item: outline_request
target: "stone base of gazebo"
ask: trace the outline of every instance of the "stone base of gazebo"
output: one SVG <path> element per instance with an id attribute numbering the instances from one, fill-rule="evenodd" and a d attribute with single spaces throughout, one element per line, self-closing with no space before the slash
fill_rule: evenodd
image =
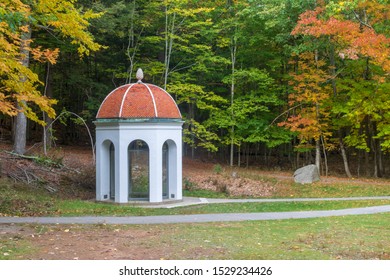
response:
<path id="1" fill-rule="evenodd" d="M 168 209 L 170 205 L 179 204 L 177 203 L 182 203 L 185 201 L 182 199 L 165 199 L 161 202 L 153 202 L 137 200 L 133 200 L 126 203 L 121 203 L 118 205 L 129 206 L 149 207 L 161 207 L 166 206 Z M 112 204 L 119 204 L 113 200 L 93 200 L 97 203 Z"/>

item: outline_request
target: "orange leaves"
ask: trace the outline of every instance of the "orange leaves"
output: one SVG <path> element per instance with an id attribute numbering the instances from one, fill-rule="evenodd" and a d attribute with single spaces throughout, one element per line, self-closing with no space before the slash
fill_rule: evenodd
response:
<path id="1" fill-rule="evenodd" d="M 285 121 L 278 124 L 278 126 L 284 126 L 293 132 L 297 132 L 302 143 L 308 143 L 313 139 L 316 141 L 323 137 L 329 136 L 329 111 L 326 104 L 330 98 L 330 87 L 325 83 L 330 76 L 322 69 L 326 64 L 317 58 L 317 55 L 312 53 L 304 53 L 299 56 L 297 66 L 297 71 L 291 74 L 292 79 L 289 84 L 293 87 L 293 91 L 289 95 L 288 105 L 293 109 L 291 114 Z"/>
<path id="2" fill-rule="evenodd" d="M 52 49 L 47 49 L 41 50 L 41 46 L 38 47 L 33 49 L 31 49 L 31 53 L 34 59 L 35 60 L 41 62 L 41 63 L 48 62 L 51 64 L 55 64 L 57 60 L 59 54 L 59 50 L 58 48 L 51 50 Z"/>
<path id="3" fill-rule="evenodd" d="M 371 58 L 373 63 L 382 67 L 386 72 L 390 72 L 390 39 L 383 35 L 378 33 L 367 24 L 349 19 L 336 18 L 332 16 L 326 19 L 325 9 L 321 8 L 311 11 L 307 11 L 301 15 L 297 24 L 291 34 L 294 35 L 306 35 L 313 36 L 317 38 L 324 36 L 330 37 L 333 42 L 339 46 L 339 56 L 343 59 L 347 58 L 355 60 L 362 56 Z M 382 9 L 386 9 L 386 13 L 384 17 L 389 13 L 389 7 L 388 5 Z M 372 10 L 373 13 L 378 13 L 376 12 Z"/>
<path id="4" fill-rule="evenodd" d="M 310 118 L 304 117 L 300 114 L 291 116 L 284 122 L 279 123 L 278 126 L 283 126 L 288 127 L 291 131 L 296 132 L 303 132 L 306 130 L 312 130 L 310 129 L 318 124 L 318 123 L 315 118 Z M 314 112 L 309 112 L 306 110 L 304 110 L 303 114 L 310 116 Z"/>
<path id="5" fill-rule="evenodd" d="M 291 116 L 284 122 L 279 123 L 278 126 L 283 126 L 289 129 L 290 131 L 298 133 L 301 140 L 301 142 L 308 142 L 312 139 L 316 140 L 320 139 L 321 135 L 321 125 L 316 115 L 315 110 L 307 109 L 303 109 L 300 114 Z"/>
<path id="6" fill-rule="evenodd" d="M 382 1 L 363 1 L 358 4 L 359 8 L 365 10 L 367 14 L 371 14 L 370 20 L 372 24 L 385 21 L 390 19 L 390 6 L 389 4 L 379 3 Z"/>
<path id="7" fill-rule="evenodd" d="M 4 114 L 11 116 L 15 116 L 17 113 L 16 109 L 14 105 L 4 94 L 0 92 L 0 112 L 2 112 Z"/>
<path id="8" fill-rule="evenodd" d="M 21 32 L 27 33 L 28 31 L 29 33 L 29 28 L 31 28 L 27 25 L 23 25 L 25 26 L 22 26 L 19 28 Z"/>
<path id="9" fill-rule="evenodd" d="M 318 8 L 313 11 L 314 10 L 309 10 L 305 12 L 300 15 L 298 23 L 291 33 L 292 35 L 307 34 L 311 32 L 313 32 L 312 29 L 317 26 L 321 25 L 321 20 L 317 19 L 318 15 L 324 10 L 322 8 Z"/>

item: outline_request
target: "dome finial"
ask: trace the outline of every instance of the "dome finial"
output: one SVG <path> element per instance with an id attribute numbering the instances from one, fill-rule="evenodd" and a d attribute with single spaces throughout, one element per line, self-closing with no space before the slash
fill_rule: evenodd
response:
<path id="1" fill-rule="evenodd" d="M 144 76 L 143 72 L 141 68 L 138 68 L 138 69 L 136 73 L 136 78 L 138 79 L 138 83 L 139 83 L 143 82 L 141 81 L 144 77 Z"/>

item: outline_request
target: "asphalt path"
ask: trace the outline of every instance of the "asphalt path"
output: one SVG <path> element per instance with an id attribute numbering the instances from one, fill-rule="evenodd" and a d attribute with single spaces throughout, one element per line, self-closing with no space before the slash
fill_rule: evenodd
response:
<path id="1" fill-rule="evenodd" d="M 211 214 L 181 215 L 142 216 L 125 216 L 121 217 L 111 216 L 94 216 L 72 217 L 0 217 L 0 224 L 23 224 L 27 223 L 44 224 L 132 224 L 164 224 L 187 223 L 225 222 L 246 221 L 276 220 L 314 218 L 325 217 L 345 216 L 352 215 L 366 215 L 371 214 L 386 213 L 390 212 L 390 205 L 378 206 L 359 208 L 354 208 L 335 210 L 311 211 L 277 212 L 247 213 L 233 213 Z M 390 199 L 390 197 L 381 197 L 381 199 Z M 205 200 L 201 200 L 202 203 L 207 203 Z M 217 203 L 215 202 L 209 201 L 208 203 Z"/>

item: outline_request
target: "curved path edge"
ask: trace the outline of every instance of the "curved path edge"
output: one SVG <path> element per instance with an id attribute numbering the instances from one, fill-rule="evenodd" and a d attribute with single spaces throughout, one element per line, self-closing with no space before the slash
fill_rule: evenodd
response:
<path id="1" fill-rule="evenodd" d="M 359 208 L 355 208 L 336 210 L 310 211 L 284 212 L 241 213 L 209 214 L 185 215 L 173 215 L 151 216 L 137 216 L 115 217 L 102 216 L 100 217 L 95 216 L 73 217 L 0 217 L 0 224 L 25 223 L 50 224 L 120 224 L 124 225 L 137 224 L 163 224 L 186 223 L 226 222 L 243 221 L 279 220 L 290 219 L 297 219 L 342 216 L 353 215 L 364 215 L 390 212 L 390 205 L 378 206 Z"/>
<path id="2" fill-rule="evenodd" d="M 375 197 L 352 197 L 330 198 L 278 198 L 274 199 L 270 198 L 250 199 L 235 199 L 213 198 L 184 197 L 181 202 L 170 203 L 166 204 L 146 205 L 141 205 L 141 207 L 150 208 L 173 208 L 193 205 L 206 204 L 210 203 L 214 204 L 219 203 L 270 203 L 289 202 L 287 203 L 296 202 L 307 202 L 330 201 L 348 201 L 371 200 L 390 200 L 390 196 L 377 196 Z"/>

